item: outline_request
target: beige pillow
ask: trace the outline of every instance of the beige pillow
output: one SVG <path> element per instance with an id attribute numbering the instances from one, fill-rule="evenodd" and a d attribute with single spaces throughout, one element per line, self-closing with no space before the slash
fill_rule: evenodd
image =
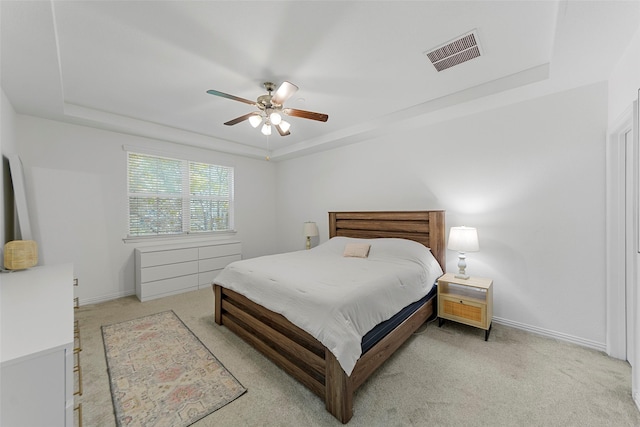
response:
<path id="1" fill-rule="evenodd" d="M 345 249 L 343 255 L 345 257 L 352 257 L 367 258 L 370 248 L 370 244 L 362 243 L 350 243 L 345 245 Z"/>

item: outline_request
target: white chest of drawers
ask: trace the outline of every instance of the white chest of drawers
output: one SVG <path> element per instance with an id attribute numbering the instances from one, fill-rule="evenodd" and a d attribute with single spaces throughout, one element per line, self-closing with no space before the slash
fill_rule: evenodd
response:
<path id="1" fill-rule="evenodd" d="M 0 426 L 72 426 L 74 422 L 73 415 L 73 324 L 74 320 L 73 305 L 73 264 L 62 264 L 36 267 L 26 270 L 0 274 L 0 315 L 1 319 L 0 348 L 1 363 L 0 368 L 1 385 L 0 396 Z"/>
<path id="2" fill-rule="evenodd" d="M 177 244 L 139 248 L 135 249 L 136 273 L 136 294 L 141 301 L 145 301 L 211 286 L 216 275 L 229 263 L 241 259 L 241 241 L 217 241 L 215 242 L 202 242 L 194 244 Z"/>

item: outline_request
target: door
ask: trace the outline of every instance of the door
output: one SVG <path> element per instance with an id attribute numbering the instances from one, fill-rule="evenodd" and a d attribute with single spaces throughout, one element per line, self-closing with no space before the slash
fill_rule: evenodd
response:
<path id="1" fill-rule="evenodd" d="M 634 288 L 636 281 L 635 275 L 636 251 L 637 245 L 633 239 L 636 235 L 635 218 L 636 201 L 634 193 L 636 188 L 635 181 L 637 163 L 634 158 L 635 148 L 632 110 L 631 106 L 610 129 L 607 146 L 607 195 L 606 199 L 607 235 L 606 263 L 607 267 L 606 317 L 607 341 L 607 353 L 612 357 L 632 361 L 634 352 L 634 334 L 635 326 L 634 313 L 636 306 L 634 298 L 638 296 Z"/>

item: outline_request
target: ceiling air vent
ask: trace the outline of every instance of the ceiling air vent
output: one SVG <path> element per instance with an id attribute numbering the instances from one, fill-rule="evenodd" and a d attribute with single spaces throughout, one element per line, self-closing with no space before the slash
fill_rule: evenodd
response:
<path id="1" fill-rule="evenodd" d="M 470 60 L 480 56 L 481 52 L 479 44 L 476 30 L 475 30 L 443 45 L 437 47 L 424 53 L 435 67 L 438 72 Z"/>

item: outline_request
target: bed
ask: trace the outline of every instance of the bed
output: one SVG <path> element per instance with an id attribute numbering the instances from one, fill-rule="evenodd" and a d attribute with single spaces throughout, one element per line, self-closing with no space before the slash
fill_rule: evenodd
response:
<path id="1" fill-rule="evenodd" d="M 213 285 L 215 301 L 215 323 L 227 327 L 324 400 L 327 411 L 343 423 L 347 423 L 353 415 L 353 397 L 355 392 L 377 368 L 383 364 L 426 320 L 435 315 L 435 297 L 428 296 L 414 303 L 409 315 L 362 354 L 352 367 L 348 368 L 349 376 L 343 367 L 345 363 L 316 338 L 281 315 L 222 285 L 216 281 Z M 340 237 L 356 239 L 407 239 L 430 248 L 432 254 L 443 271 L 445 263 L 444 211 L 389 211 L 385 212 L 329 212 L 329 238 Z"/>

